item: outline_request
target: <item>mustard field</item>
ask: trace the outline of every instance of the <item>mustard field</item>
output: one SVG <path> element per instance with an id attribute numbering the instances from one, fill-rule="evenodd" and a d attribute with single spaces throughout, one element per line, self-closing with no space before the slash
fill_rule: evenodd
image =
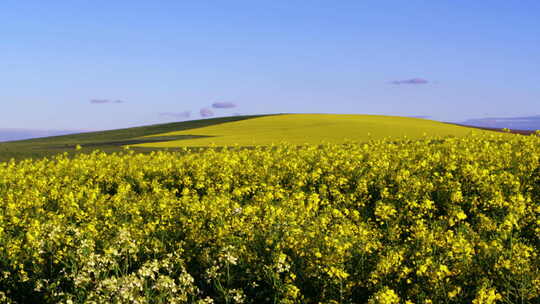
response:
<path id="1" fill-rule="evenodd" d="M 433 136 L 402 140 L 373 140 L 357 143 L 294 146 L 282 144 L 243 149 L 167 152 L 106 154 L 98 152 L 70 157 L 63 155 L 49 159 L 0 162 L 0 303 L 385 303 L 540 303 L 540 136 L 493 135 Z"/>
<path id="2" fill-rule="evenodd" d="M 196 136 L 200 138 L 143 143 L 132 146 L 158 148 L 177 147 L 234 146 L 249 146 L 266 145 L 286 143 L 291 144 L 313 144 L 328 143 L 341 144 L 347 141 L 366 141 L 374 139 L 407 137 L 412 138 L 420 138 L 424 136 L 466 136 L 473 132 L 480 134 L 491 133 L 487 131 L 416 118 L 373 115 L 331 114 L 288 114 L 265 116 L 213 125 L 187 130 L 167 132 L 144 137 L 145 138 L 183 136 Z"/>

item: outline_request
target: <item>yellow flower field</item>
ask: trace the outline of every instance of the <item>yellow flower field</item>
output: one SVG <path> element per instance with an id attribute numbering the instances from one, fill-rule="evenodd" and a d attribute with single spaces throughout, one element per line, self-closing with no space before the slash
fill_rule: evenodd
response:
<path id="1" fill-rule="evenodd" d="M 80 154 L 71 159 L 64 155 L 51 159 L 0 163 L 0 303 L 393 303 L 540 303 L 540 136 L 511 136 L 502 134 L 461 137 L 427 137 L 411 140 L 374 140 L 364 143 L 331 144 L 298 146 L 280 145 L 241 149 L 168 152 L 108 154 Z"/>

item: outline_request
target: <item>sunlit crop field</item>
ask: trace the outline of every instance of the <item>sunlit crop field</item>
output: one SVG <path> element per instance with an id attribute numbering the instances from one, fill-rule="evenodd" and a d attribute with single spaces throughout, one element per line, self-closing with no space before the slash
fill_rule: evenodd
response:
<path id="1" fill-rule="evenodd" d="M 424 136 L 466 136 L 473 132 L 480 134 L 492 133 L 491 132 L 443 123 L 430 120 L 406 117 L 381 116 L 373 115 L 311 114 L 288 114 L 259 117 L 251 119 L 231 122 L 182 131 L 176 131 L 158 134 L 146 137 L 189 136 L 207 136 L 202 138 L 187 139 L 139 144 L 134 146 L 163 148 L 167 147 L 199 147 L 216 145 L 217 146 L 248 146 L 265 145 L 285 143 L 298 145 L 328 143 L 341 144 L 349 140 L 360 141 L 387 138 L 401 138 L 405 136 L 412 138 L 420 138 Z"/>
<path id="2" fill-rule="evenodd" d="M 535 136 L 481 135 L 464 137 L 428 137 L 412 140 L 296 146 L 282 145 L 245 149 L 168 152 L 110 154 L 80 154 L 72 159 L 62 156 L 47 160 L 0 163 L 0 302 L 29 303 L 406 303 L 539 303 L 540 295 L 540 138 Z"/>

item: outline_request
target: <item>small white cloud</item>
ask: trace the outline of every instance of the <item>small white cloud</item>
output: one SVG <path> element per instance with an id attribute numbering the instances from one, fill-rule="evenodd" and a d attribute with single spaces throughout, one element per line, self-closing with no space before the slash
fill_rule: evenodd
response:
<path id="1" fill-rule="evenodd" d="M 93 99 L 89 101 L 91 102 L 89 103 L 94 104 L 107 104 L 114 103 L 118 104 L 120 103 L 124 103 L 124 101 L 120 100 L 102 99 Z"/>
<path id="2" fill-rule="evenodd" d="M 211 109 L 207 108 L 203 108 L 201 109 L 200 110 L 200 116 L 203 117 L 210 117 L 214 115 L 214 113 Z"/>
<path id="3" fill-rule="evenodd" d="M 396 80 L 391 82 L 391 84 L 400 85 L 404 85 L 402 84 L 409 85 L 414 85 L 427 84 L 428 82 L 427 80 L 420 78 L 411 78 L 413 79 L 400 80 Z"/>
<path id="4" fill-rule="evenodd" d="M 185 111 L 181 112 L 163 112 L 158 114 L 161 116 L 165 116 L 177 118 L 188 118 L 191 116 L 191 112 L 189 111 Z"/>
<path id="5" fill-rule="evenodd" d="M 237 105 L 231 102 L 216 102 L 212 104 L 212 107 L 218 109 L 222 109 L 235 108 Z"/>

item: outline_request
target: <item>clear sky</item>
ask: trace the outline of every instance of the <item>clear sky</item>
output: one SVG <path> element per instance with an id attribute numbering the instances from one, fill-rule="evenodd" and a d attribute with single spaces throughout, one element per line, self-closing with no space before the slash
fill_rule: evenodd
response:
<path id="1" fill-rule="evenodd" d="M 455 121 L 481 117 L 527 116 L 540 114 L 540 0 L 502 1 L 495 0 L 379 1 L 314 0 L 298 1 L 154 1 L 2 0 L 0 4 L 0 78 L 1 128 L 64 129 L 106 129 L 190 119 L 214 115 L 273 113 L 357 113 L 431 117 L 438 120 Z"/>

